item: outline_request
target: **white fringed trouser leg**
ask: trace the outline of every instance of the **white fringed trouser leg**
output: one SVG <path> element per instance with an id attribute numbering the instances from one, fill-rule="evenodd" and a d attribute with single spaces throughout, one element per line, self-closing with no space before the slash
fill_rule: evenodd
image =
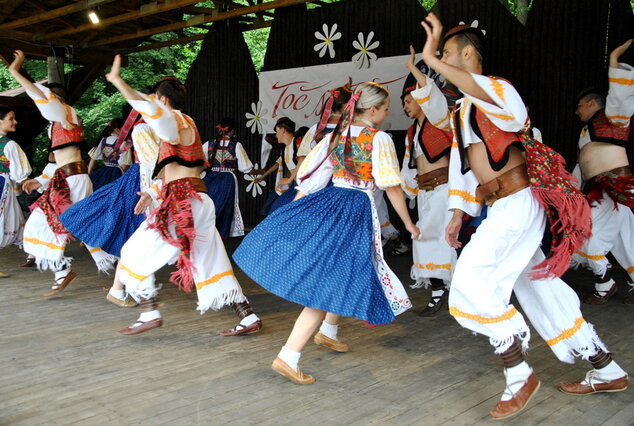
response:
<path id="1" fill-rule="evenodd" d="M 634 239 L 634 213 L 627 207 L 620 204 L 615 205 L 612 199 L 604 192 L 601 202 L 594 202 L 591 209 L 592 217 L 592 236 L 585 242 L 580 250 L 573 255 L 573 266 L 582 265 L 587 267 L 596 275 L 603 275 L 609 262 L 606 257 L 607 252 L 612 252 L 616 260 L 630 275 L 630 279 L 634 280 L 634 247 L 632 243 Z"/>
<path id="2" fill-rule="evenodd" d="M 215 211 L 212 200 L 205 194 L 199 193 L 203 200 L 192 200 L 192 212 L 196 232 L 196 236 L 190 258 L 195 268 L 194 279 L 198 297 L 198 310 L 202 313 L 209 309 L 215 310 L 235 302 L 244 302 L 246 299 L 236 279 L 221 239 L 215 227 Z M 181 250 L 165 241 L 156 229 L 148 229 L 148 219 L 141 225 L 123 246 L 120 264 L 121 270 L 120 278 L 128 293 L 138 301 L 142 298 L 148 299 L 157 296 L 154 273 L 164 265 L 175 263 Z M 174 226 L 170 225 L 170 232 L 175 235 Z"/>
<path id="3" fill-rule="evenodd" d="M 445 238 L 445 229 L 451 218 L 453 213 L 447 209 L 448 193 L 448 184 L 443 184 L 430 191 L 419 190 L 417 198 L 419 220 L 416 224 L 421 232 L 421 239 L 412 241 L 413 257 L 413 264 L 411 270 L 411 278 L 417 282 L 411 288 L 430 287 L 430 278 L 442 279 L 447 287 L 449 286 L 457 256 L 456 250 L 449 246 Z"/>
<path id="4" fill-rule="evenodd" d="M 577 354 L 585 358 L 596 353 L 596 347 L 605 348 L 590 325 L 586 323 L 579 309 L 579 301 L 575 293 L 560 279 L 533 281 L 528 275 L 532 269 L 544 256 L 539 247 L 546 222 L 543 210 L 528 188 L 514 194 L 499 200 L 488 210 L 488 215 L 466 246 L 457 262 L 449 298 L 450 312 L 463 327 L 488 336 L 497 353 L 501 353 L 508 349 L 516 336 L 522 340 L 524 349 L 528 347 L 529 330 L 523 317 L 509 301 L 513 289 L 525 313 L 542 338 L 546 341 L 559 359 L 570 363 Z"/>

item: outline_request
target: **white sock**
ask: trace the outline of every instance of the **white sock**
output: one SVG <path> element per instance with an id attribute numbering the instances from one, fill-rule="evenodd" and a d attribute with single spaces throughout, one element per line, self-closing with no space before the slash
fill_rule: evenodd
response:
<path id="1" fill-rule="evenodd" d="M 338 324 L 332 324 L 328 323 L 325 321 L 323 321 L 319 331 L 324 335 L 329 338 L 335 340 L 337 340 L 338 327 Z"/>
<path id="2" fill-rule="evenodd" d="M 153 311 L 143 312 L 141 313 L 137 321 L 143 322 L 147 322 L 158 318 L 161 318 L 161 313 L 157 310 L 151 310 Z"/>
<path id="3" fill-rule="evenodd" d="M 117 290 L 113 288 L 112 287 L 109 291 L 109 294 L 116 298 L 120 300 L 124 300 L 126 296 L 125 290 L 121 289 L 122 290 Z"/>
<path id="4" fill-rule="evenodd" d="M 60 271 L 55 272 L 55 281 L 59 283 L 71 272 L 71 267 L 69 267 Z"/>
<path id="5" fill-rule="evenodd" d="M 525 380 L 529 377 L 532 372 L 531 368 L 525 360 L 516 366 L 503 370 L 506 377 L 507 388 L 504 392 L 501 398 L 502 401 L 506 401 L 512 399 L 514 394 L 516 394 L 525 384 Z"/>
<path id="6" fill-rule="evenodd" d="M 259 317 L 255 314 L 254 313 L 247 316 L 240 321 L 240 325 L 241 323 L 243 326 L 247 327 L 252 324 L 259 320 Z"/>
<path id="7" fill-rule="evenodd" d="M 627 374 L 616 362 L 612 360 L 608 365 L 600 369 L 595 369 L 597 376 L 594 376 L 598 379 L 605 382 L 617 379 L 622 377 Z"/>
<path id="8" fill-rule="evenodd" d="M 428 304 L 429 308 L 430 307 L 436 306 L 435 305 L 433 298 L 436 297 L 441 297 L 446 290 L 445 289 L 442 289 L 438 290 L 432 290 L 432 292 L 430 300 Z"/>
<path id="9" fill-rule="evenodd" d="M 612 287 L 614 284 L 614 280 L 611 279 L 610 281 L 603 283 L 596 283 L 595 286 L 595 290 L 599 295 L 603 296 L 608 293 L 608 292 Z"/>
<path id="10" fill-rule="evenodd" d="M 278 357 L 288 364 L 293 370 L 298 370 L 298 364 L 301 356 L 301 352 L 298 352 L 291 350 L 284 345 L 279 352 Z"/>

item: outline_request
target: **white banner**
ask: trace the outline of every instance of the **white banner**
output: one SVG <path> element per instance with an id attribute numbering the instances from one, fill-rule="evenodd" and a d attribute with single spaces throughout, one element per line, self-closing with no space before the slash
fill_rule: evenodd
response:
<path id="1" fill-rule="evenodd" d="M 391 96 L 390 113 L 381 127 L 382 130 L 405 130 L 411 125 L 411 121 L 403 111 L 400 98 L 405 80 L 410 71 L 404 66 L 409 56 L 404 55 L 377 59 L 369 69 L 358 69 L 354 63 L 349 62 L 262 72 L 259 77 L 259 98 L 262 103 L 262 116 L 267 122 L 263 125 L 265 133 L 272 133 L 276 121 L 281 117 L 288 117 L 296 123 L 297 127 L 310 126 L 318 122 L 320 113 L 328 94 L 328 90 L 347 84 L 348 77 L 352 77 L 353 89 L 357 84 L 367 81 L 373 81 L 383 85 L 390 91 Z"/>

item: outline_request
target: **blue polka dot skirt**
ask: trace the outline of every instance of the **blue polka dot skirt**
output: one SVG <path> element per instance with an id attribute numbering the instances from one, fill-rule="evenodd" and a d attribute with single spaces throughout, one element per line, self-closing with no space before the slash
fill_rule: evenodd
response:
<path id="1" fill-rule="evenodd" d="M 100 248 L 107 253 L 119 257 L 121 253 L 121 247 L 136 230 L 145 219 L 145 214 L 134 215 L 134 208 L 139 199 L 137 193 L 140 189 L 140 182 L 139 165 L 134 163 L 122 177 L 100 188 L 87 197 L 69 207 L 60 217 L 63 224 L 77 239 L 91 246 Z"/>
<path id="2" fill-rule="evenodd" d="M 352 189 L 329 186 L 320 191 L 285 205 L 273 212 L 246 236 L 232 257 L 241 269 L 256 282 L 269 291 L 287 300 L 309 307 L 345 316 L 359 318 L 371 324 L 384 324 L 393 321 L 396 314 L 412 306 L 408 299 L 399 301 L 400 306 L 393 305 L 387 296 L 393 288 L 390 279 L 398 281 L 394 276 L 381 275 L 373 265 L 381 255 L 376 246 L 372 202 L 365 192 Z M 389 269 L 383 262 L 378 268 Z M 380 251 L 380 229 L 378 243 Z"/>

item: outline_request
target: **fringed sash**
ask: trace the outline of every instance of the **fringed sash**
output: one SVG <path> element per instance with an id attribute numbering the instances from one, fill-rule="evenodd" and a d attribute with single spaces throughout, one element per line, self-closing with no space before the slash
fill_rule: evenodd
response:
<path id="1" fill-rule="evenodd" d="M 68 176 L 63 167 L 56 168 L 56 170 L 50 182 L 48 187 L 35 203 L 31 205 L 31 211 L 38 207 L 44 212 L 49 226 L 56 235 L 68 235 L 70 238 L 70 234 L 58 217 L 72 205 L 70 190 L 68 183 L 66 179 Z"/>
<path id="2" fill-rule="evenodd" d="M 194 275 L 196 270 L 191 259 L 191 253 L 196 234 L 191 205 L 191 199 L 202 200 L 198 193 L 201 189 L 200 184 L 204 193 L 205 187 L 201 180 L 196 178 L 181 178 L 173 181 L 163 186 L 161 194 L 162 203 L 152 214 L 153 219 L 148 226 L 151 229 L 156 229 L 164 240 L 181 250 L 176 263 L 178 270 L 170 275 L 170 281 L 186 292 L 190 292 L 194 286 Z M 174 223 L 176 238 L 170 232 L 168 226 Z"/>
<path id="3" fill-rule="evenodd" d="M 617 209 L 617 203 L 622 204 L 630 208 L 634 208 L 634 176 L 630 175 L 619 175 L 610 170 L 594 178 L 588 197 L 589 202 L 601 201 L 603 198 L 603 192 L 607 193 L 614 203 L 614 209 Z"/>

